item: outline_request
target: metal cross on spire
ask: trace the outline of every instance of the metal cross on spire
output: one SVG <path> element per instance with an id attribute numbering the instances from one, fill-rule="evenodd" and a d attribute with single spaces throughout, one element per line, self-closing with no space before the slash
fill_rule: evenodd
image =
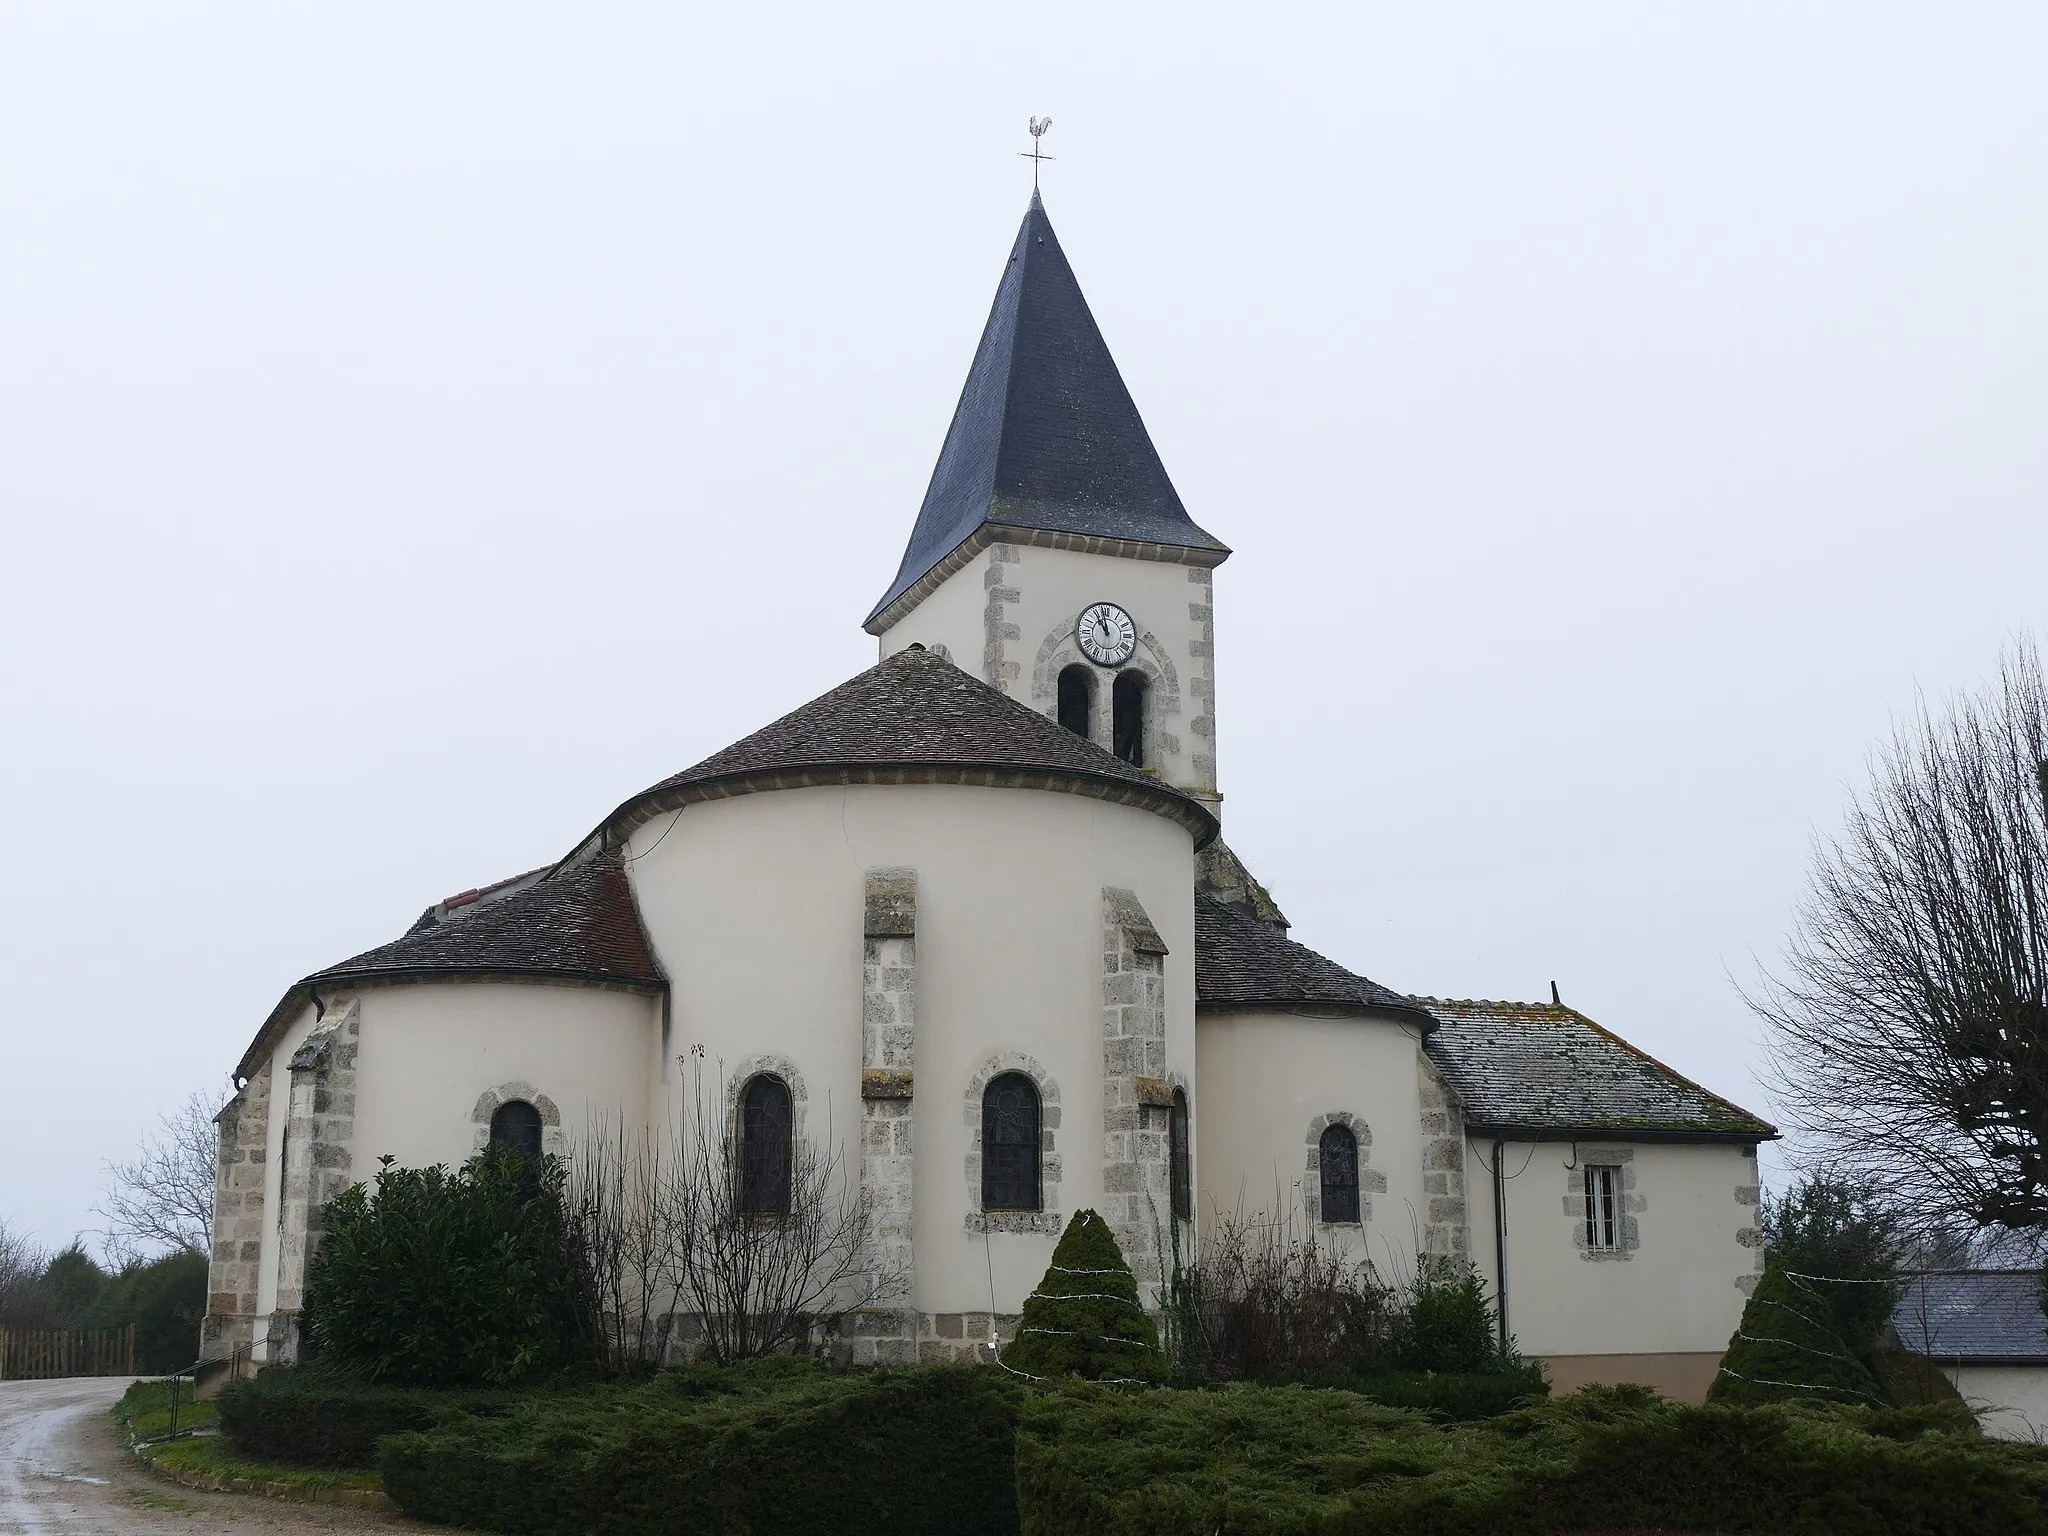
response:
<path id="1" fill-rule="evenodd" d="M 1042 153 L 1040 147 L 1042 136 L 1052 127 L 1052 121 L 1049 117 L 1041 119 L 1034 116 L 1028 119 L 1029 131 L 1034 141 L 1033 150 L 1026 152 L 1019 152 L 1021 157 L 1033 159 L 1034 194 L 1039 190 L 1039 172 L 1041 163 L 1057 158 Z"/>

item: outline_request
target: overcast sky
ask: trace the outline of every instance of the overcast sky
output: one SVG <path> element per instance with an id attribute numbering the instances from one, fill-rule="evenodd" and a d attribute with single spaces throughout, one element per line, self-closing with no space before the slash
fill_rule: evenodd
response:
<path id="1" fill-rule="evenodd" d="M 1029 190 L 1027 115 L 1050 114 L 1047 208 L 1190 513 L 1238 551 L 1217 576 L 1220 750 L 1227 834 L 1313 946 L 1396 988 L 1438 995 L 1565 999 L 1713 1088 L 1766 1113 L 1756 1028 L 1730 985 L 1781 945 L 1807 861 L 1895 711 L 1986 678 L 2009 634 L 2048 627 L 2047 11 L 2037 5 L 1016 6 L 0 5 L 0 847 L 0 1217 L 54 1244 L 91 1227 L 102 1164 L 186 1091 L 216 1088 L 294 978 L 395 936 L 434 899 L 557 858 L 621 799 L 811 698 L 873 661 L 859 622 L 893 575 Z"/>

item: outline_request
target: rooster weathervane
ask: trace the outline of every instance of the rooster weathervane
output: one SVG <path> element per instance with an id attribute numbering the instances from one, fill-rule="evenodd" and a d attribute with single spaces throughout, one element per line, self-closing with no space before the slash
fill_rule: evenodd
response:
<path id="1" fill-rule="evenodd" d="M 1033 150 L 1026 152 L 1019 152 L 1021 156 L 1033 160 L 1033 178 L 1034 194 L 1039 190 L 1039 171 L 1041 163 L 1057 158 L 1042 153 L 1040 140 L 1052 125 L 1051 117 L 1041 118 L 1034 116 L 1028 119 L 1029 131 L 1033 139 Z"/>

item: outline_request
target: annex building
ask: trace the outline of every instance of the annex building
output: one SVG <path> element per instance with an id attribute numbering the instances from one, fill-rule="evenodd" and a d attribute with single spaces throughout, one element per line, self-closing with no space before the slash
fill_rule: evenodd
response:
<path id="1" fill-rule="evenodd" d="M 1702 1397 L 1761 1266 L 1756 1148 L 1774 1129 L 1560 1003 L 1469 1002 L 1402 995 L 1290 940 L 1288 919 L 1218 835 L 1216 645 L 1227 642 L 1226 549 L 1185 510 L 1034 193 L 897 573 L 863 621 L 879 648 L 875 666 L 675 775 L 625 797 L 553 865 L 436 902 L 399 938 L 294 983 L 255 1032 L 223 1114 L 207 1351 L 287 1358 L 324 1202 L 389 1156 L 405 1166 L 459 1162 L 493 1139 L 559 1153 L 592 1123 L 657 1126 L 686 1111 L 706 1072 L 766 1210 L 795 1144 L 826 1138 L 874 1203 L 870 1245 L 906 1278 L 856 1320 L 845 1347 L 859 1359 L 986 1358 L 989 1329 L 1009 1326 L 1075 1209 L 1102 1212 L 1151 1295 L 1175 1238 L 1189 1252 L 1219 1210 L 1293 1221 L 1399 1277 L 1424 1253 L 1470 1257 L 1527 1354 L 1544 1357 L 1558 1386 L 1626 1379 Z"/>

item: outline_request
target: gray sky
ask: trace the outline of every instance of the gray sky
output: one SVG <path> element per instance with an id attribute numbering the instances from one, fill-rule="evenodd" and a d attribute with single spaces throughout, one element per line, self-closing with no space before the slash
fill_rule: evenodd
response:
<path id="1" fill-rule="evenodd" d="M 2005 636 L 2048 626 L 2047 12 L 2037 5 L 700 7 L 269 5 L 0 5 L 0 843 L 0 1216 L 54 1243 L 89 1227 L 102 1163 L 189 1088 L 216 1084 L 297 976 L 394 936 L 435 898 L 556 858 L 619 800 L 834 685 L 874 657 L 857 624 L 893 574 L 1029 188 L 1027 114 L 1052 115 L 1047 207 L 1190 512 L 1239 552 L 1218 574 L 1220 757 L 1228 835 L 1314 946 L 1392 986 L 1439 995 L 1564 998 L 1707 1084 L 1761 1110 L 1755 1029 L 1728 982 L 1781 943 L 1806 860 L 1894 711 L 1987 676 Z"/>

